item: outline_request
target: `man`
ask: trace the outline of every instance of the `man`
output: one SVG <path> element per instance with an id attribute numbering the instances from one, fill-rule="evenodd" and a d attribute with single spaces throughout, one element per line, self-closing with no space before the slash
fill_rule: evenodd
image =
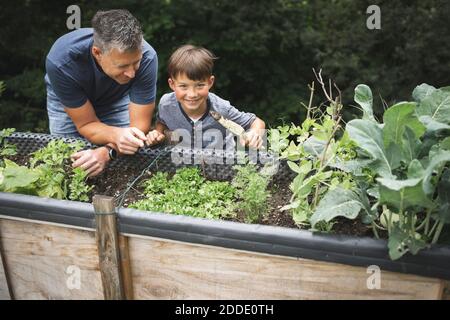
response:
<path id="1" fill-rule="evenodd" d="M 80 167 L 87 171 L 90 177 L 102 172 L 110 159 L 114 158 L 117 152 L 123 154 L 133 154 L 147 142 L 146 134 L 150 129 L 155 103 L 158 59 L 155 50 L 144 40 L 139 22 L 126 10 L 98 11 L 92 19 L 92 28 L 83 28 L 69 33 L 61 37 L 55 42 L 47 56 L 46 63 L 47 108 L 49 119 L 50 133 L 65 136 L 82 136 L 92 143 L 105 146 L 90 150 L 85 150 L 72 155 L 73 167 Z"/>

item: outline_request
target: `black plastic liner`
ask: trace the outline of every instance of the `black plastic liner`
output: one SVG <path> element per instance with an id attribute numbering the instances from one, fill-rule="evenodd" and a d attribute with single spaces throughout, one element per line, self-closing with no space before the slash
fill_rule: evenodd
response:
<path id="1" fill-rule="evenodd" d="M 450 246 L 435 246 L 431 249 L 423 250 L 416 255 L 407 254 L 397 261 L 390 260 L 386 241 L 369 238 L 361 238 L 339 235 L 322 235 L 303 230 L 211 220 L 168 214 L 156 213 L 120 208 L 118 212 L 119 228 L 121 233 L 155 237 L 192 243 L 209 245 L 263 253 L 332 262 L 365 267 L 375 265 L 384 270 L 407 273 L 450 280 Z M 74 201 L 59 200 L 16 194 L 0 193 L 0 215 L 61 224 L 92 229 L 95 229 L 95 213 L 92 205 Z M 19 153 L 29 153 L 43 146 L 56 136 L 33 134 L 14 134 L 8 141 L 17 144 Z M 113 164 L 119 166 L 125 161 L 126 165 L 147 165 L 151 157 L 156 158 L 164 149 L 144 149 L 135 158 L 143 157 L 143 160 L 129 158 L 129 160 L 122 159 Z M 287 180 L 290 173 L 282 167 L 278 174 Z M 222 179 L 231 173 L 222 168 L 220 174 Z M 171 169 L 171 161 L 165 162 L 160 167 Z"/>
<path id="2" fill-rule="evenodd" d="M 126 169 L 134 169 L 143 170 L 153 162 L 152 168 L 161 171 L 173 172 L 177 169 L 189 165 L 195 165 L 201 167 L 202 171 L 208 179 L 223 180 L 231 180 L 234 174 L 233 166 L 243 161 L 244 154 L 238 154 L 235 152 L 227 152 L 222 150 L 194 149 L 189 149 L 172 146 L 164 146 L 160 146 L 141 148 L 135 155 L 127 156 L 122 156 L 108 164 L 111 166 Z M 68 138 L 55 135 L 32 133 L 24 133 L 16 132 L 6 139 L 9 143 L 16 144 L 18 155 L 27 155 L 45 146 L 52 140 L 61 139 L 68 143 L 72 143 L 78 141 L 82 141 L 85 145 L 85 149 L 97 147 L 82 138 Z M 246 155 L 249 159 L 260 167 L 267 163 L 275 165 L 277 173 L 272 179 L 274 183 L 289 183 L 295 177 L 294 173 L 290 170 L 285 161 L 281 161 L 276 157 L 266 152 L 247 150 Z"/>

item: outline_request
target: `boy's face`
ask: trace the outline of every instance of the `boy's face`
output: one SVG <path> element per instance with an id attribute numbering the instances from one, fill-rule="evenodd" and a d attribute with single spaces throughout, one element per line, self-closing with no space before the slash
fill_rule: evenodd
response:
<path id="1" fill-rule="evenodd" d="M 194 115 L 194 116 L 203 114 L 205 112 L 206 108 L 208 93 L 214 82 L 214 76 L 210 76 L 210 77 L 200 81 L 194 80 L 189 79 L 185 74 L 180 74 L 175 78 L 169 78 L 168 81 L 170 87 L 174 92 L 178 101 L 179 101 L 183 108 L 185 112 L 189 115 Z"/>

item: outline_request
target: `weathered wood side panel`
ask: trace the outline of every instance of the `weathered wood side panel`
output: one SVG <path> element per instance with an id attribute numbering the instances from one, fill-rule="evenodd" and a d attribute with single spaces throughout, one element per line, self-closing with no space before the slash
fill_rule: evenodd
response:
<path id="1" fill-rule="evenodd" d="M 441 280 L 410 275 L 381 271 L 381 288 L 368 290 L 367 281 L 372 274 L 365 268 L 293 258 L 267 255 L 208 246 L 196 245 L 158 239 L 129 237 L 129 247 L 135 299 L 437 299 L 441 298 L 443 288 Z"/>
<path id="2" fill-rule="evenodd" d="M 4 260 L 2 251 L 3 253 L 1 242 L 1 232 L 0 235 L 0 300 L 10 300 L 11 298 L 8 286 L 6 275 L 6 268 L 3 261 Z"/>
<path id="3" fill-rule="evenodd" d="M 444 281 L 444 286 L 443 295 L 442 299 L 445 300 L 450 300 L 450 281 Z"/>
<path id="4" fill-rule="evenodd" d="M 121 263 L 122 276 L 125 296 L 126 300 L 134 300 L 133 293 L 133 285 L 132 280 L 133 282 L 131 271 L 131 265 L 129 251 L 128 241 L 128 237 L 120 235 L 119 238 L 120 255 Z"/>
<path id="5" fill-rule="evenodd" d="M 0 219 L 1 239 L 13 291 L 15 299 L 103 299 L 103 293 L 95 235 L 93 232 L 31 222 Z"/>

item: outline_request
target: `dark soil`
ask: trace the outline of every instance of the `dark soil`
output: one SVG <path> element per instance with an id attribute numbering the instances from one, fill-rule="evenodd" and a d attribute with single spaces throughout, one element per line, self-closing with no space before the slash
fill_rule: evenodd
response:
<path id="1" fill-rule="evenodd" d="M 108 168 L 100 175 L 90 179 L 90 183 L 95 185 L 92 194 L 101 194 L 115 197 L 117 206 L 122 200 L 122 196 L 129 186 L 141 173 L 141 171 L 133 169 L 120 170 L 116 168 Z M 292 193 L 287 185 L 277 185 L 271 184 L 269 187 L 271 192 L 268 201 L 268 213 L 258 223 L 264 225 L 268 225 L 292 228 L 300 228 L 295 223 L 289 211 L 280 211 L 281 208 L 290 202 Z M 373 233 L 370 226 L 363 224 L 359 219 L 355 220 L 350 220 L 343 218 L 337 218 L 332 230 L 333 233 L 340 234 L 372 237 Z M 139 182 L 151 176 L 151 173 L 147 172 L 134 183 L 132 188 L 129 189 L 123 201 L 122 205 L 126 207 L 131 203 L 144 197 L 139 186 Z M 230 220 L 245 223 L 243 214 L 238 212 L 237 217 Z"/>

